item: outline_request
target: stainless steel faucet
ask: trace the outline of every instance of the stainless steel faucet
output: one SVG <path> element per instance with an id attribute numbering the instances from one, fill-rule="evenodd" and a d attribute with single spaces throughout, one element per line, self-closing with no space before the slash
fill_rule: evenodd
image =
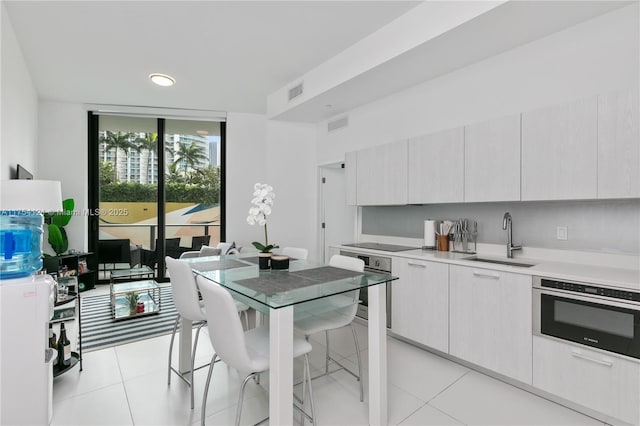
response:
<path id="1" fill-rule="evenodd" d="M 503 230 L 507 230 L 507 258 L 513 258 L 513 251 L 522 249 L 521 245 L 513 246 L 512 227 L 512 218 L 509 212 L 506 212 L 503 217 Z"/>

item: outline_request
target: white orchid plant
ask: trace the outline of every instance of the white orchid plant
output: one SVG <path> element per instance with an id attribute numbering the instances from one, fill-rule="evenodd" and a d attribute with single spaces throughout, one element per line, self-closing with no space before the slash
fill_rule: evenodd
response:
<path id="1" fill-rule="evenodd" d="M 247 222 L 249 225 L 253 225 L 257 224 L 264 227 L 265 244 L 255 241 L 251 243 L 259 252 L 267 253 L 280 246 L 269 244 L 267 226 L 267 217 L 271 212 L 275 197 L 275 194 L 272 187 L 267 184 L 256 183 L 254 186 L 253 198 L 251 202 L 253 206 L 249 209 L 249 214 L 247 218 Z"/>

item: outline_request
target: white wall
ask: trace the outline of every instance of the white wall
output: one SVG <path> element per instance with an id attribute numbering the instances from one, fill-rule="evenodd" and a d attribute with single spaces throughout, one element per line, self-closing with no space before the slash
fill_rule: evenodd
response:
<path id="1" fill-rule="evenodd" d="M 242 246 L 250 245 L 250 241 L 261 240 L 263 233 L 257 226 L 249 226 L 246 221 L 253 191 L 253 187 L 256 182 L 267 183 L 266 136 L 267 123 L 264 115 L 237 113 L 229 113 L 227 117 L 226 138 L 226 167 L 226 239 Z"/>
<path id="2" fill-rule="evenodd" d="M 20 47 L 17 41 L 13 27 L 3 2 L 1 7 L 1 69 L 0 74 L 1 84 L 0 91 L 1 95 L 0 118 L 0 179 L 5 180 L 11 178 L 17 164 L 19 163 L 34 174 L 36 178 L 43 178 L 37 167 L 36 152 L 38 119 L 37 112 L 38 97 Z"/>
<path id="3" fill-rule="evenodd" d="M 87 164 L 88 156 L 88 143 L 87 112 L 81 104 L 50 101 L 40 101 L 38 114 L 39 118 L 38 141 L 38 177 L 45 179 L 57 180 L 61 181 L 63 199 L 74 198 L 76 215 L 65 229 L 68 235 L 70 249 L 87 250 L 88 225 L 87 208 L 88 174 Z M 53 254 L 51 247 L 45 242 L 43 251 Z"/>
<path id="4" fill-rule="evenodd" d="M 228 113 L 227 118 L 227 241 L 233 241 L 242 246 L 249 246 L 252 241 L 264 242 L 264 229 L 258 225 L 250 226 L 246 221 L 255 183 L 267 183 L 273 186 L 276 196 L 272 214 L 268 218 L 268 230 L 270 243 L 290 246 L 307 247 L 310 251 L 309 258 L 315 258 L 317 232 L 316 225 L 316 171 L 314 150 L 316 134 L 314 125 L 268 121 L 263 115 L 235 113 Z"/>
<path id="5" fill-rule="evenodd" d="M 308 248 L 310 260 L 316 260 L 320 255 L 317 251 L 318 224 L 317 215 L 317 180 L 318 172 L 314 152 L 316 134 L 314 125 L 267 121 L 267 145 L 268 183 L 272 185 L 276 194 L 273 211 L 268 220 L 270 242 L 278 244 L 281 248 L 287 246 Z"/>
<path id="6" fill-rule="evenodd" d="M 639 66 L 639 54 L 638 3 L 629 6 L 520 47 L 355 109 L 349 112 L 349 127 L 327 134 L 325 122 L 318 124 L 318 164 L 342 161 L 345 152 L 492 118 L 573 100 L 638 84 Z"/>

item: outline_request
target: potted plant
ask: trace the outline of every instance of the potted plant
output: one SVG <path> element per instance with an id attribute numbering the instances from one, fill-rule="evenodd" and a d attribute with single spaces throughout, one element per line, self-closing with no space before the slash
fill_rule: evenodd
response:
<path id="1" fill-rule="evenodd" d="M 128 293 L 126 296 L 130 311 L 130 315 L 134 315 L 137 313 L 137 309 L 138 303 L 140 296 L 137 292 L 131 292 L 133 293 Z"/>
<path id="2" fill-rule="evenodd" d="M 69 222 L 73 216 L 74 206 L 74 198 L 64 199 L 62 204 L 63 210 L 61 213 L 45 214 L 45 222 L 48 226 L 48 241 L 56 254 L 57 257 L 68 250 L 68 239 L 66 231 L 64 228 Z"/>
<path id="3" fill-rule="evenodd" d="M 264 226 L 264 232 L 265 240 L 264 244 L 256 241 L 252 242 L 253 247 L 260 251 L 259 258 L 259 263 L 260 269 L 269 269 L 269 260 L 271 256 L 271 250 L 280 246 L 269 244 L 267 225 L 267 217 L 271 212 L 275 197 L 275 193 L 270 185 L 257 183 L 254 186 L 253 198 L 250 202 L 254 205 L 250 208 L 247 220 L 248 225 L 259 225 Z"/>

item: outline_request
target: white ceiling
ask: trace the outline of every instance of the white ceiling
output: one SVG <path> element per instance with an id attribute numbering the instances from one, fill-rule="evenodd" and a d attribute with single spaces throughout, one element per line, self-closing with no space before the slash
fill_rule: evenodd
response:
<path id="1" fill-rule="evenodd" d="M 498 3 L 491 9 L 453 28 L 448 28 L 439 35 L 370 68 L 358 75 L 301 102 L 293 102 L 282 110 L 269 111 L 270 118 L 285 120 L 315 122 L 337 116 L 356 107 L 416 85 L 557 32 L 617 9 L 628 6 L 639 1 L 587 0 L 516 0 Z M 438 2 L 429 1 L 423 6 L 432 7 L 437 17 Z M 318 83 L 308 78 L 303 81 L 310 86 Z M 463 0 L 456 3 L 468 3 Z"/>
<path id="2" fill-rule="evenodd" d="M 108 1 L 12 1 L 4 1 L 40 99 L 90 103 L 197 109 L 258 113 L 265 113 L 268 95 L 419 4 L 414 1 Z M 171 88 L 160 88 L 146 78 L 152 71 L 173 75 L 178 82 Z"/>

